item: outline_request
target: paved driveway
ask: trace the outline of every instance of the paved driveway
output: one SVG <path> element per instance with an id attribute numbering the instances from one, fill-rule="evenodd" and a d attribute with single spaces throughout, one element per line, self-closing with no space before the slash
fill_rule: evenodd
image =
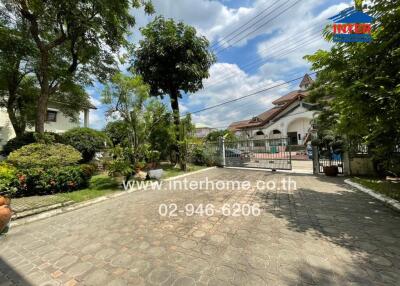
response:
<path id="1" fill-rule="evenodd" d="M 271 191 L 243 190 L 228 191 L 182 190 L 142 191 L 23 226 L 14 228 L 5 240 L 0 240 L 0 285 L 14 285 L 11 281 L 29 285 L 237 285 L 400 285 L 400 215 L 394 212 L 362 193 L 351 191 L 344 185 L 342 179 L 329 179 L 310 176 L 292 175 L 291 178 L 297 182 L 297 191 L 275 190 Z M 187 216 L 181 213 L 176 217 L 159 217 L 159 207 L 161 203 L 170 204 L 175 202 L 180 210 L 188 204 L 196 205 L 210 203 L 217 209 L 224 204 L 246 204 L 259 203 L 262 208 L 260 216 L 225 216 L 220 213 L 209 216 Z M 248 170 L 217 169 L 191 175 L 190 180 L 204 179 L 206 175 L 210 180 L 273 180 L 278 181 L 290 175 Z"/>

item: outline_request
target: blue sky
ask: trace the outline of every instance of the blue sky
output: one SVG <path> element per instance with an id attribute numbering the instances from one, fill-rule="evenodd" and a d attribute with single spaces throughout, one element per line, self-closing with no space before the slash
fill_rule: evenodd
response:
<path id="1" fill-rule="evenodd" d="M 310 65 L 303 59 L 304 55 L 311 54 L 319 49 L 329 49 L 330 44 L 323 40 L 320 31 L 325 24 L 329 23 L 327 19 L 350 5 L 353 1 L 314 0 L 288 0 L 153 0 L 156 11 L 154 16 L 147 16 L 142 10 L 133 12 L 137 21 L 131 38 L 133 43 L 137 43 L 141 36 L 138 29 L 146 24 L 159 14 L 193 26 L 197 29 L 198 33 L 208 38 L 211 44 L 220 44 L 216 46 L 218 61 L 210 70 L 210 77 L 204 81 L 204 89 L 193 94 L 183 96 L 180 105 L 182 113 L 191 112 L 248 94 L 258 90 L 278 84 L 291 79 L 299 77 L 310 71 Z M 231 122 L 250 118 L 270 108 L 273 100 L 282 95 L 297 88 L 298 82 L 291 85 L 280 87 L 243 100 L 204 112 L 193 114 L 193 121 L 199 126 L 209 126 L 221 128 L 226 128 Z M 90 122 L 92 128 L 102 129 L 106 123 L 106 118 L 104 114 L 107 108 L 100 103 L 100 95 L 102 87 L 99 83 L 86 88 L 98 110 L 92 112 Z M 236 37 L 228 42 L 220 40 L 239 27 L 255 17 L 270 6 L 270 8 L 242 29 Z M 249 26 L 256 21 L 260 21 L 251 28 Z"/>

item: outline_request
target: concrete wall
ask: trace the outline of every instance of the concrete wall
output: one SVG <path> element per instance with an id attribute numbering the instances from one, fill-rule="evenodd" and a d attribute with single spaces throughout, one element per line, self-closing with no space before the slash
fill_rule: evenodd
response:
<path id="1" fill-rule="evenodd" d="M 367 157 L 358 157 L 354 158 L 350 158 L 349 160 L 350 170 L 350 174 L 355 176 L 360 175 L 375 175 L 375 172 L 373 166 L 372 159 Z"/>

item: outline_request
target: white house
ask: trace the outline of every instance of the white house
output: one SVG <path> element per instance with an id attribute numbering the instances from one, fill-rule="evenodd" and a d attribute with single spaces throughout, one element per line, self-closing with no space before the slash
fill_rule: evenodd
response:
<path id="1" fill-rule="evenodd" d="M 44 125 L 45 131 L 57 133 L 62 133 L 70 129 L 81 126 L 78 120 L 78 122 L 71 121 L 63 112 L 58 109 L 56 104 L 49 104 L 47 110 L 45 126 Z M 7 112 L 5 108 L 0 108 L 0 149 L 9 140 L 15 137 L 15 133 L 11 123 Z M 96 107 L 92 105 L 81 109 L 84 116 L 84 127 L 89 127 L 89 109 L 96 109 Z M 29 131 L 34 131 L 33 127 L 31 127 L 26 129 Z"/>
<path id="2" fill-rule="evenodd" d="M 308 103 L 304 102 L 304 98 L 308 95 L 307 89 L 313 82 L 312 78 L 307 73 L 300 84 L 300 90 L 293 91 L 283 96 L 272 102 L 274 106 L 270 109 L 250 119 L 232 123 L 228 129 L 232 131 L 239 137 L 245 139 L 269 139 L 288 138 L 288 144 L 293 145 L 301 145 L 306 143 L 310 138 L 311 123 L 319 111 L 314 110 L 314 106 Z"/>
<path id="3" fill-rule="evenodd" d="M 203 126 L 196 125 L 194 135 L 197 138 L 204 138 L 210 133 L 217 130 L 218 129 L 214 128 Z"/>

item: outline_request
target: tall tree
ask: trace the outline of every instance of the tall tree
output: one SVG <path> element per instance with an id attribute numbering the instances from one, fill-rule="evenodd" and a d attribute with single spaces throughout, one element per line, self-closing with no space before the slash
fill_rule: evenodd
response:
<path id="1" fill-rule="evenodd" d="M 128 147 L 131 161 L 132 165 L 144 160 L 149 146 L 149 139 L 154 129 L 158 127 L 158 123 L 166 118 L 166 112 L 162 103 L 155 99 L 149 99 L 149 86 L 145 84 L 140 76 L 130 76 L 118 73 L 112 77 L 111 82 L 107 84 L 102 94 L 102 101 L 110 106 L 108 113 L 111 116 L 115 116 L 122 119 L 125 126 L 121 129 L 126 131 L 127 140 L 120 138 L 116 139 L 121 142 L 123 147 Z"/>
<path id="2" fill-rule="evenodd" d="M 38 89 L 35 86 L 35 79 L 32 74 L 33 68 L 31 64 L 31 57 L 34 52 L 34 46 L 27 36 L 28 32 L 26 24 L 22 20 L 15 23 L 11 23 L 10 19 L 1 13 L 0 16 L 0 107 L 6 108 L 13 128 L 18 137 L 24 132 L 26 127 L 30 122 L 35 113 L 31 107 L 35 101 Z"/>
<path id="3" fill-rule="evenodd" d="M 377 168 L 390 169 L 395 166 L 393 152 L 400 142 L 400 73 L 398 68 L 400 64 L 400 7 L 397 1 L 373 0 L 369 13 L 375 18 L 372 30 L 373 41 L 369 43 L 336 43 L 330 51 L 318 51 L 314 54 L 306 57 L 312 64 L 312 68 L 318 72 L 317 80 L 313 87 L 310 99 L 321 103 L 326 107 L 321 118 L 326 118 L 325 123 L 330 122 L 329 126 L 324 125 L 340 134 L 347 135 L 348 139 L 361 140 L 367 144 L 375 160 Z"/>
<path id="4" fill-rule="evenodd" d="M 181 139 L 179 126 L 180 124 L 179 101 L 182 91 L 186 93 L 195 92 L 203 87 L 203 79 L 209 77 L 209 68 L 215 61 L 215 56 L 208 50 L 209 46 L 208 40 L 204 37 L 196 35 L 196 31 L 193 27 L 186 25 L 182 22 L 176 23 L 171 19 L 167 20 L 160 16 L 140 30 L 145 38 L 139 42 L 139 46 L 134 53 L 133 69 L 142 76 L 144 81 L 150 85 L 152 96 L 163 96 L 167 94 L 170 96 L 170 103 L 173 111 L 174 121 L 176 128 L 176 136 L 178 143 Z M 181 164 L 182 169 L 186 167 Z"/>
<path id="5" fill-rule="evenodd" d="M 99 80 L 104 80 L 115 68 L 115 55 L 121 47 L 127 45 L 126 35 L 135 22 L 134 18 L 131 13 L 131 8 L 145 7 L 146 12 L 152 12 L 153 8 L 150 1 L 144 0 L 122 0 L 118 1 L 100 0 L 55 0 L 49 1 L 27 0 L 4 0 L 5 6 L 12 18 L 23 19 L 28 23 L 30 37 L 35 44 L 37 49 L 35 60 L 35 71 L 40 87 L 40 91 L 37 102 L 37 113 L 35 123 L 35 128 L 37 132 L 43 133 L 47 105 L 51 94 L 56 93 L 64 81 L 78 81 L 83 84 L 89 84 L 94 74 Z"/>

